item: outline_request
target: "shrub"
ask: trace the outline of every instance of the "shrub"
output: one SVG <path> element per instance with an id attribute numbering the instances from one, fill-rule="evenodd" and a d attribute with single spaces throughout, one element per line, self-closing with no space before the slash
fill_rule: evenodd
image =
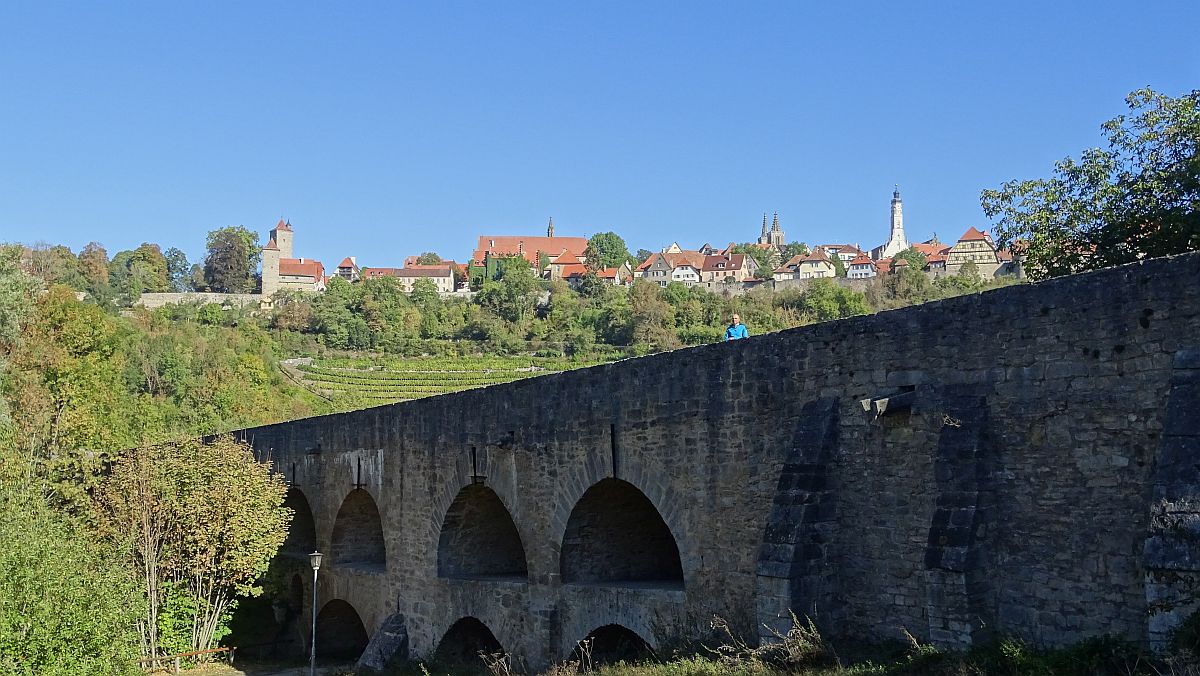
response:
<path id="1" fill-rule="evenodd" d="M 135 667 L 139 640 L 134 628 L 141 611 L 133 582 L 107 552 L 91 541 L 83 531 L 46 505 L 43 497 L 28 491 L 13 491 L 0 488 L 0 601 L 0 673 L 16 676 L 48 676 L 85 674 L 108 675 L 137 673 Z"/>

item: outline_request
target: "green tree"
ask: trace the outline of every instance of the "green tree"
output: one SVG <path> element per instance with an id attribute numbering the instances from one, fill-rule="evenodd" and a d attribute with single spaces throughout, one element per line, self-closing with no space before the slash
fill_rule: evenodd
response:
<path id="1" fill-rule="evenodd" d="M 678 348 L 679 342 L 674 327 L 674 308 L 662 297 L 659 287 L 645 280 L 636 280 L 630 290 L 632 337 L 634 343 L 646 349 L 659 350 Z"/>
<path id="2" fill-rule="evenodd" d="M 103 246 L 96 242 L 90 242 L 81 251 L 78 257 L 78 265 L 81 274 L 86 281 L 89 290 L 95 297 L 106 297 L 109 290 L 109 263 L 107 253 Z"/>
<path id="3" fill-rule="evenodd" d="M 631 258 L 626 242 L 618 235 L 612 231 L 594 234 L 590 239 L 584 253 L 586 265 L 589 270 L 598 270 L 611 267 L 617 267 L 629 261 Z"/>
<path id="4" fill-rule="evenodd" d="M 835 276 L 840 277 L 847 277 L 847 270 L 844 262 L 839 255 L 829 256 L 835 270 Z"/>
<path id="5" fill-rule="evenodd" d="M 413 302 L 423 306 L 428 306 L 433 303 L 437 302 L 439 298 L 436 284 L 431 279 L 425 278 L 421 278 L 414 281 L 410 294 L 410 298 Z"/>
<path id="6" fill-rule="evenodd" d="M 95 503 L 100 532 L 113 549 L 121 552 L 130 570 L 135 572 L 142 584 L 147 610 L 139 624 L 146 654 L 162 655 L 167 636 L 163 635 L 165 605 L 172 590 L 184 594 L 187 601 L 182 607 L 191 613 L 187 639 L 191 650 L 208 650 L 224 635 L 235 598 L 262 593 L 257 584 L 284 540 L 292 511 L 282 506 L 286 490 L 285 480 L 266 463 L 257 463 L 249 447 L 225 436 L 206 443 L 196 440 L 137 449 L 121 455 L 97 493 Z"/>
<path id="7" fill-rule="evenodd" d="M 230 226 L 209 232 L 207 239 L 207 253 L 204 264 L 206 283 L 213 291 L 225 293 L 247 293 L 255 291 L 255 275 L 261 256 L 257 233 L 252 232 L 242 226 Z"/>
<path id="8" fill-rule="evenodd" d="M 184 252 L 178 248 L 172 247 L 163 252 L 167 268 L 168 283 L 171 291 L 178 292 L 184 292 L 194 290 L 192 286 L 191 266 Z"/>
<path id="9" fill-rule="evenodd" d="M 1050 178 L 1006 182 L 998 189 L 983 190 L 980 200 L 986 215 L 994 221 L 998 244 L 1023 255 L 1026 272 L 1033 278 L 1042 278 L 1200 249 L 1200 89 L 1174 98 L 1146 88 L 1132 92 L 1125 100 L 1131 114 L 1114 117 L 1101 126 L 1108 147 L 1084 150 L 1078 159 L 1068 157 L 1058 162 Z"/>
<path id="10" fill-rule="evenodd" d="M 805 318 L 813 322 L 827 321 L 870 313 L 870 308 L 863 293 L 842 287 L 828 279 L 819 278 L 813 280 L 801 297 L 799 308 Z"/>
<path id="11" fill-rule="evenodd" d="M 85 290 L 87 286 L 86 280 L 80 272 L 78 259 L 68 247 L 57 245 L 52 246 L 43 244 L 29 248 L 29 272 L 41 280 L 47 286 L 54 284 L 63 284 L 79 290 Z"/>
<path id="12" fill-rule="evenodd" d="M 920 272 L 924 270 L 927 260 L 925 255 L 913 247 L 910 247 L 898 253 L 893 258 L 893 271 L 895 268 L 895 262 L 899 260 L 903 260 L 907 262 L 909 270 Z"/>
<path id="13" fill-rule="evenodd" d="M 519 323 L 531 316 L 535 306 L 538 283 L 530 266 L 526 265 L 509 265 L 504 267 L 501 278 L 497 281 L 486 281 L 475 299 L 479 305 L 490 310 L 500 318 L 513 323 Z"/>
<path id="14" fill-rule="evenodd" d="M 809 247 L 804 242 L 793 242 L 785 245 L 782 249 L 781 256 L 785 261 L 797 255 L 808 255 L 810 251 Z"/>
<path id="15" fill-rule="evenodd" d="M 416 262 L 420 265 L 434 265 L 442 262 L 443 260 L 441 256 L 433 252 L 426 252 L 418 255 Z"/>
<path id="16" fill-rule="evenodd" d="M 142 608 L 133 579 L 107 549 L 92 542 L 87 530 L 67 519 L 46 503 L 45 495 L 34 487 L 24 488 L 0 484 L 0 616 L 0 673 L 16 676 L 72 676 L 90 674 L 111 676 L 142 673 L 136 667 L 138 640 L 135 622 Z"/>
<path id="17" fill-rule="evenodd" d="M 642 248 L 638 249 L 634 257 L 635 261 L 635 267 L 640 264 L 644 262 L 652 256 L 656 252 L 646 249 Z"/>

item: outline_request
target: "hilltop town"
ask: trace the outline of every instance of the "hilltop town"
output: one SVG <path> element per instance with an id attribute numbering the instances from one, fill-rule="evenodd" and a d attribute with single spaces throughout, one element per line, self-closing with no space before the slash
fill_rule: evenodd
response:
<path id="1" fill-rule="evenodd" d="M 805 284 L 808 280 L 826 278 L 849 284 L 888 275 L 902 268 L 919 269 L 932 280 L 960 274 L 965 270 L 984 279 L 1021 276 L 1020 266 L 1009 250 L 998 247 L 989 233 L 969 226 L 952 244 L 940 241 L 936 235 L 923 242 L 910 242 L 906 236 L 902 201 L 898 186 L 891 199 L 887 241 L 868 250 L 857 244 L 824 243 L 811 246 L 798 242 L 788 243 L 777 212 L 770 221 L 764 213 L 760 234 L 754 242 L 718 246 L 706 242 L 690 250 L 675 242 L 641 256 L 628 255 L 615 266 L 596 261 L 587 237 L 558 235 L 551 217 L 544 235 L 508 234 L 482 234 L 465 262 L 418 255 L 406 256 L 401 266 L 369 266 L 360 264 L 358 255 L 345 256 L 336 266 L 329 267 L 319 260 L 295 256 L 295 229 L 291 222 L 282 218 L 270 232 L 261 252 L 262 267 L 260 293 L 265 304 L 279 291 L 294 290 L 317 293 L 324 292 L 333 276 L 351 282 L 382 277 L 396 278 L 404 292 L 411 292 L 418 280 L 428 280 L 440 296 L 469 295 L 487 280 L 499 278 L 505 266 L 523 260 L 542 280 L 561 280 L 578 289 L 589 276 L 613 286 L 629 286 L 639 278 L 664 288 L 672 282 L 730 295 L 743 293 L 763 285 L 778 288 Z M 177 294 L 145 294 L 140 303 L 151 307 L 190 299 Z"/>

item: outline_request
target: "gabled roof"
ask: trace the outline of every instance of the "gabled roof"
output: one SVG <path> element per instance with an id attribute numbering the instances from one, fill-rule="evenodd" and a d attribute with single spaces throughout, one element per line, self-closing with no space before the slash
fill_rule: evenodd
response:
<path id="1" fill-rule="evenodd" d="M 288 231 L 292 231 L 292 226 L 291 228 L 290 222 L 286 222 L 284 219 L 280 219 L 275 229 L 278 230 Z"/>
<path id="2" fill-rule="evenodd" d="M 872 265 L 873 263 L 872 259 L 868 256 L 860 251 L 858 256 L 857 256 L 848 263 L 852 266 L 865 265 Z"/>
<path id="3" fill-rule="evenodd" d="M 279 274 L 289 276 L 306 276 L 314 278 L 314 280 L 321 280 L 324 276 L 324 269 L 322 264 L 318 261 L 307 259 L 284 258 L 280 259 Z"/>
<path id="4" fill-rule="evenodd" d="M 263 247 L 263 250 L 279 250 L 277 244 L 275 237 L 271 237 L 268 242 L 266 246 Z"/>
<path id="5" fill-rule="evenodd" d="M 616 279 L 618 274 L 618 268 L 614 267 L 609 267 L 601 269 L 597 272 L 597 276 L 604 279 Z"/>
<path id="6" fill-rule="evenodd" d="M 860 254 L 864 253 L 857 246 L 849 244 L 822 244 L 813 248 L 823 250 L 832 249 L 839 253 L 851 253 Z"/>
<path id="7" fill-rule="evenodd" d="M 387 276 L 403 278 L 451 277 L 453 273 L 450 267 L 440 267 L 434 268 L 426 267 L 408 268 L 364 268 L 361 275 L 365 278 L 374 278 Z"/>
<path id="8" fill-rule="evenodd" d="M 586 266 L 580 263 L 574 263 L 572 264 L 564 265 L 562 269 L 562 276 L 564 279 L 576 277 L 582 277 L 587 274 L 587 270 Z"/>
<path id="9" fill-rule="evenodd" d="M 338 266 L 340 268 L 353 268 L 357 267 L 354 261 L 350 257 L 346 257 Z"/>
<path id="10" fill-rule="evenodd" d="M 979 241 L 977 240 L 991 241 L 991 237 L 972 226 L 960 237 L 958 241 Z"/>
<path id="11" fill-rule="evenodd" d="M 832 261 L 826 253 L 819 247 L 814 249 L 808 254 L 801 257 L 801 262 L 824 262 L 832 265 Z"/>
<path id="12" fill-rule="evenodd" d="M 924 243 L 914 243 L 909 246 L 915 250 L 923 254 L 928 258 L 940 254 L 944 255 L 952 247 L 941 243 L 936 244 Z"/>
<path id="13" fill-rule="evenodd" d="M 551 259 L 551 263 L 558 265 L 570 265 L 581 264 L 580 258 L 570 251 L 565 250 Z"/>
<path id="14" fill-rule="evenodd" d="M 536 267 L 540 265 L 539 254 L 558 255 L 565 251 L 569 251 L 577 255 L 582 255 L 587 246 L 587 238 L 578 237 L 512 236 L 498 236 L 480 235 L 471 261 L 482 266 L 487 253 L 493 256 L 506 256 L 521 255 Z"/>
<path id="15" fill-rule="evenodd" d="M 701 270 L 706 272 L 739 270 L 744 267 L 747 256 L 746 254 L 728 254 L 724 255 L 705 256 L 702 265 Z M 724 263 L 723 267 L 720 263 Z"/>

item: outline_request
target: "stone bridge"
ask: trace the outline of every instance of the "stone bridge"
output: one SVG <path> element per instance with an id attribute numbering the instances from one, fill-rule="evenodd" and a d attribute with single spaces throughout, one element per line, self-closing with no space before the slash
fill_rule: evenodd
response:
<path id="1" fill-rule="evenodd" d="M 789 622 L 789 611 L 811 616 L 828 635 L 896 639 L 902 632 L 955 649 L 1001 634 L 1053 646 L 1111 632 L 1156 646 L 1196 605 L 1185 590 L 1200 570 L 1200 455 L 1200 254 L 1192 254 L 965 297 L 422 400 L 238 431 L 287 480 L 295 521 L 283 555 L 294 561 L 293 601 L 308 619 L 311 574 L 302 556 L 316 547 L 327 554 L 318 585 L 318 650 L 348 656 L 376 665 L 389 658 L 501 649 L 532 670 L 566 658 L 589 636 L 597 653 L 667 649 L 682 639 L 709 636 L 711 617 L 720 616 L 741 636 L 769 640 Z"/>

